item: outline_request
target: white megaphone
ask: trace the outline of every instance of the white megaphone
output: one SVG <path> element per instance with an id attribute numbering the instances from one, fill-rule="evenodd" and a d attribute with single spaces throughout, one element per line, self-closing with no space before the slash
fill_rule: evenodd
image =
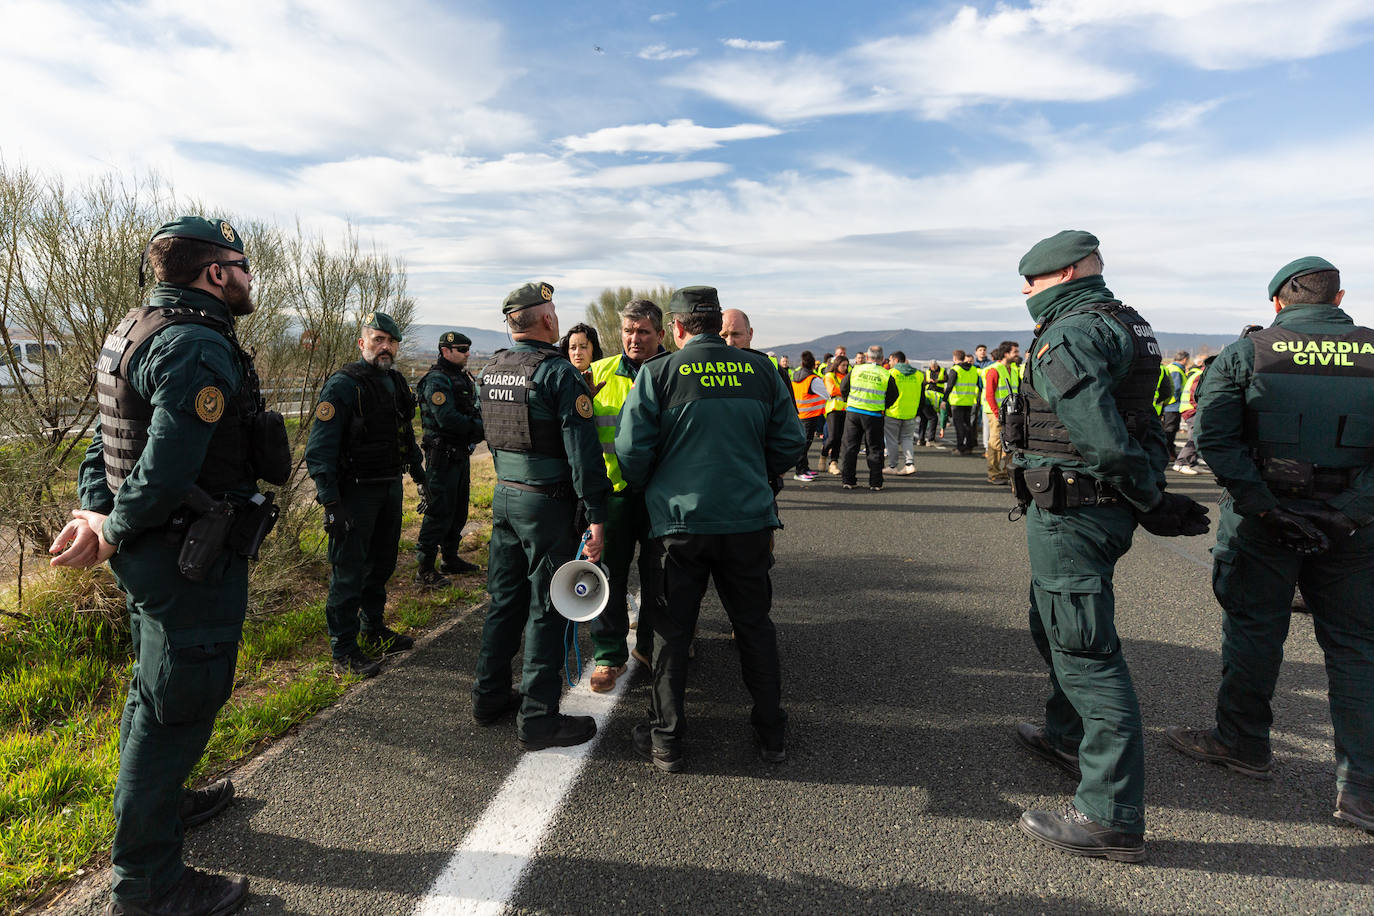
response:
<path id="1" fill-rule="evenodd" d="M 583 559 L 574 559 L 559 567 L 552 578 L 550 588 L 550 598 L 555 609 L 568 620 L 575 622 L 585 622 L 598 617 L 609 603 L 609 583 L 607 573 L 602 565 Z"/>

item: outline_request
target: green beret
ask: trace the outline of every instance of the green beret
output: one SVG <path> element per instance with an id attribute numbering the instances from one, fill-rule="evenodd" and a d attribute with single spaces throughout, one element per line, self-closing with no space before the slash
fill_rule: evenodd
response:
<path id="1" fill-rule="evenodd" d="M 1064 230 L 1035 244 L 1021 259 L 1018 266 L 1018 273 L 1026 277 L 1035 277 L 1054 272 L 1071 265 L 1099 249 L 1099 240 L 1093 234 L 1080 230 Z"/>
<path id="2" fill-rule="evenodd" d="M 243 240 L 227 221 L 193 216 L 182 216 L 159 227 L 153 234 L 150 241 L 155 241 L 162 238 L 182 238 L 196 240 L 228 248 L 240 253 L 244 252 Z"/>
<path id="3" fill-rule="evenodd" d="M 503 314 L 509 314 L 513 312 L 552 301 L 554 289 L 550 284 L 542 282 L 529 282 L 513 291 L 506 297 L 502 308 Z"/>
<path id="4" fill-rule="evenodd" d="M 1317 272 L 1338 270 L 1335 266 L 1323 258 L 1315 256 L 1308 256 L 1293 261 L 1287 264 L 1278 271 L 1271 280 L 1268 286 L 1268 296 L 1271 300 L 1276 297 L 1284 284 L 1294 278 Z"/>
<path id="5" fill-rule="evenodd" d="M 674 292 L 668 304 L 668 311 L 676 314 L 721 312 L 717 291 L 714 287 L 704 286 L 691 286 L 679 289 Z"/>
<path id="6" fill-rule="evenodd" d="M 371 312 L 364 316 L 362 327 L 383 331 L 399 342 L 402 338 L 399 327 L 392 317 L 382 312 Z"/>
<path id="7" fill-rule="evenodd" d="M 447 331 L 439 337 L 439 347 L 465 346 L 470 346 L 471 342 L 470 338 L 460 332 L 454 331 Z"/>

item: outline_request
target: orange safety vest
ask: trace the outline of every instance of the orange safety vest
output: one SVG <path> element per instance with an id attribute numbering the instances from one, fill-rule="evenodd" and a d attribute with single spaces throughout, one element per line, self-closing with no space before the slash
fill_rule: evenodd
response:
<path id="1" fill-rule="evenodd" d="M 816 378 L 815 374 L 810 374 L 801 382 L 796 381 L 795 377 L 791 382 L 799 419 L 805 419 L 817 417 L 823 414 L 827 399 L 810 392 L 812 379 Z"/>

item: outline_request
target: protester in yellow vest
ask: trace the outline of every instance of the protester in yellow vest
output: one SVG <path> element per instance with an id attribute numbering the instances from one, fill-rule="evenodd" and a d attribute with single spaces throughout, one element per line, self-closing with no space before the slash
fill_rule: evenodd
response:
<path id="1" fill-rule="evenodd" d="M 846 412 L 846 401 L 842 391 L 851 367 L 848 358 L 838 351 L 832 362 L 832 370 L 823 375 L 829 397 L 825 407 L 825 416 L 827 425 L 826 442 L 822 454 L 822 459 L 829 459 L 828 473 L 836 476 L 840 475 L 839 459 Z"/>
<path id="2" fill-rule="evenodd" d="M 990 485 L 1008 485 L 1010 481 L 1010 464 L 1002 446 L 1001 429 L 1002 425 L 1001 406 L 1007 397 L 1020 389 L 1020 370 L 1016 361 L 1019 356 L 1019 343 L 1012 341 L 1003 341 L 993 352 L 994 363 L 984 370 L 983 378 L 985 395 L 984 411 L 988 419 L 987 460 L 987 480 Z"/>
<path id="3" fill-rule="evenodd" d="M 817 475 L 810 470 L 808 459 L 809 446 L 812 439 L 818 437 L 825 423 L 825 410 L 829 395 L 825 381 L 815 373 L 816 363 L 813 353 L 808 350 L 801 353 L 801 366 L 792 374 L 790 381 L 793 397 L 807 440 L 807 446 L 802 452 L 794 474 L 794 479 L 804 482 L 813 481 Z"/>
<path id="4" fill-rule="evenodd" d="M 658 595 L 657 545 L 648 535 L 649 521 L 643 493 L 630 490 L 622 476 L 614 445 L 621 411 L 642 362 L 663 349 L 664 332 L 662 310 L 650 300 L 632 299 L 621 312 L 621 353 L 591 363 L 594 420 L 613 491 L 608 499 L 602 563 L 606 566 L 610 583 L 608 604 L 600 616 L 593 620 L 590 630 L 595 653 L 595 667 L 589 683 L 592 691 L 605 692 L 613 689 L 619 676 L 626 671 L 627 660 L 629 568 L 638 544 L 641 591 L 639 621 L 636 632 L 635 658 L 648 667 L 652 656 L 653 636 L 651 613 Z"/>
<path id="5" fill-rule="evenodd" d="M 897 400 L 886 411 L 884 422 L 884 440 L 887 466 L 888 470 L 896 470 L 900 461 L 901 469 L 896 471 L 899 476 L 908 476 L 915 473 L 914 458 L 914 443 L 918 414 L 924 401 L 925 387 L 925 373 L 908 363 L 903 351 L 894 351 L 890 358 L 889 376 L 897 385 Z"/>
<path id="6" fill-rule="evenodd" d="M 885 411 L 897 400 L 897 388 L 888 371 L 882 366 L 883 352 L 880 346 L 872 346 L 868 348 L 866 361 L 854 369 L 840 386 L 847 405 L 840 461 L 842 486 L 846 489 L 855 489 L 857 485 L 857 460 L 861 441 L 865 448 L 868 471 L 868 489 L 881 492 L 884 485 L 883 474 L 884 458 L 883 423 Z"/>
<path id="7" fill-rule="evenodd" d="M 970 356 L 964 350 L 954 350 L 952 355 L 954 364 L 946 373 L 947 382 L 944 401 L 950 406 L 956 432 L 956 453 L 962 455 L 969 455 L 973 453 L 975 432 L 973 423 L 980 385 L 979 373 Z"/>

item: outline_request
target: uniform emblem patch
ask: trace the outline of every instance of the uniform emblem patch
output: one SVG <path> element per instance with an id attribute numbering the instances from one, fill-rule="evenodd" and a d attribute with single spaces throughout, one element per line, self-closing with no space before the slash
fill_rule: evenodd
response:
<path id="1" fill-rule="evenodd" d="M 208 423 L 217 422 L 223 414 L 225 402 L 222 392 L 216 386 L 207 386 L 199 391 L 195 398 L 195 407 L 198 417 Z"/>
<path id="2" fill-rule="evenodd" d="M 226 221 L 221 221 L 219 227 L 221 233 L 225 240 L 231 243 L 235 241 L 235 234 L 231 226 Z"/>
<path id="3" fill-rule="evenodd" d="M 1049 348 L 1049 344 L 1044 344 L 1041 348 L 1036 355 L 1037 359 L 1043 356 Z"/>
<path id="4" fill-rule="evenodd" d="M 363 325 L 366 326 L 371 325 L 375 320 L 375 312 L 370 312 L 363 318 Z"/>
<path id="5" fill-rule="evenodd" d="M 441 391 L 435 391 L 431 397 L 432 403 L 436 405 L 443 405 L 446 401 L 446 395 Z"/>
<path id="6" fill-rule="evenodd" d="M 543 300 L 547 301 L 551 301 L 552 297 L 552 290 L 547 284 L 541 284 L 539 292 Z"/>
<path id="7" fill-rule="evenodd" d="M 593 409 L 591 400 L 588 395 L 583 394 L 578 396 L 575 403 L 575 407 L 579 415 L 584 418 L 591 418 L 593 414 Z"/>
<path id="8" fill-rule="evenodd" d="M 316 418 L 321 421 L 328 421 L 332 419 L 335 414 L 335 409 L 333 403 L 326 401 L 321 401 L 317 406 L 315 414 Z"/>

